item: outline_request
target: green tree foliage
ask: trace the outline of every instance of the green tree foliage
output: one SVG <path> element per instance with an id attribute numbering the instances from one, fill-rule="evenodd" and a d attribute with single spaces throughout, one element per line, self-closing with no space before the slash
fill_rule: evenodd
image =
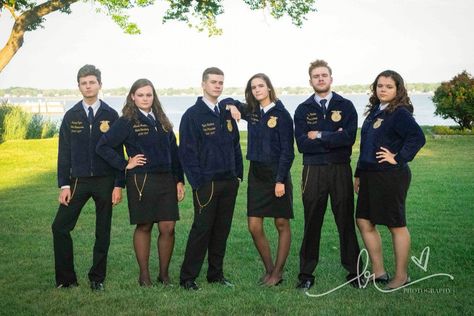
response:
<path id="1" fill-rule="evenodd" d="M 116 0 L 54 0 L 44 1 L 22 0 L 0 0 L 0 12 L 9 11 L 15 22 L 12 28 L 8 41 L 0 51 L 0 73 L 24 43 L 24 33 L 42 27 L 46 15 L 57 11 L 68 14 L 72 12 L 71 5 L 77 2 L 92 2 L 96 4 L 98 12 L 102 12 L 111 17 L 114 22 L 128 34 L 139 34 L 140 30 L 137 24 L 129 20 L 127 10 L 138 7 L 146 7 L 154 4 L 156 0 L 136 0 L 132 1 Z M 210 36 L 222 34 L 222 30 L 217 26 L 216 17 L 224 13 L 223 0 L 161 0 L 166 2 L 169 6 L 162 19 L 163 23 L 173 20 L 185 22 L 191 27 L 201 31 L 207 30 Z M 267 9 L 275 19 L 288 15 L 296 26 L 301 26 L 307 14 L 316 10 L 314 4 L 315 0 L 295 0 L 291 1 L 281 0 L 243 0 L 252 10 Z"/>
<path id="2" fill-rule="evenodd" d="M 57 125 L 49 120 L 45 119 L 39 114 L 31 114 L 26 112 L 20 107 L 7 104 L 5 101 L 0 101 L 0 143 L 7 140 L 30 139 L 49 138 L 54 136 L 58 131 Z"/>
<path id="3" fill-rule="evenodd" d="M 474 117 L 474 79 L 467 71 L 463 71 L 448 82 L 442 82 L 438 89 L 436 90 L 432 99 L 436 107 L 435 114 L 445 118 L 453 119 L 463 129 L 472 129 Z"/>

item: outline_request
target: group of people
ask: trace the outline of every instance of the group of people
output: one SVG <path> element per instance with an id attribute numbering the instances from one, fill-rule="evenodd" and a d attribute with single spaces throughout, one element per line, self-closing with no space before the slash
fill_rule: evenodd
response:
<path id="1" fill-rule="evenodd" d="M 302 195 L 304 210 L 304 235 L 299 252 L 300 266 L 296 288 L 307 291 L 315 284 L 314 272 L 318 263 L 322 224 L 329 198 L 339 234 L 341 262 L 347 273 L 347 282 L 358 289 L 367 281 L 362 274 L 354 216 L 354 192 L 358 194 L 355 218 L 371 262 L 373 281 L 382 283 L 391 288 L 398 288 L 410 281 L 407 270 L 410 246 L 410 237 L 405 220 L 405 202 L 411 177 L 408 164 L 425 143 L 424 134 L 413 117 L 413 108 L 401 76 L 392 70 L 381 72 L 372 83 L 372 92 L 361 132 L 360 158 L 353 178 L 350 160 L 357 130 L 357 113 L 352 102 L 331 90 L 332 70 L 324 60 L 315 60 L 309 66 L 309 82 L 315 93 L 297 107 L 293 119 L 277 96 L 269 77 L 259 72 L 249 79 L 245 89 L 245 102 L 228 98 L 219 101 L 224 85 L 224 74 L 218 67 L 204 69 L 201 83 L 203 94 L 183 115 L 179 127 L 179 147 L 168 117 L 164 112 L 153 84 L 148 79 L 139 79 L 131 87 L 121 116 L 97 97 L 101 86 L 101 73 L 95 66 L 86 65 L 79 70 L 76 81 L 84 99 L 66 112 L 60 128 L 58 162 L 59 208 L 52 226 L 54 246 L 56 285 L 59 289 L 79 286 L 75 272 L 71 234 L 84 205 L 92 196 L 96 207 L 96 228 L 93 261 L 89 274 L 91 290 L 104 291 L 113 204 L 121 203 L 122 188 L 126 186 L 130 223 L 135 226 L 133 241 L 139 272 L 138 282 L 141 287 L 153 285 L 149 270 L 152 228 L 157 222 L 158 234 L 159 273 L 156 282 L 166 285 L 172 285 L 168 271 L 174 247 L 176 222 L 179 218 L 178 204 L 185 196 L 184 173 L 192 189 L 194 215 L 180 272 L 179 285 L 188 291 L 201 289 L 196 282 L 207 254 L 207 282 L 229 287 L 235 286 L 224 274 L 223 263 L 239 185 L 243 178 L 243 164 L 237 120 L 244 119 L 248 124 L 247 156 L 249 162 L 247 200 L 248 229 L 264 266 L 264 272 L 258 281 L 261 285 L 276 286 L 282 283 L 284 267 L 291 245 L 290 221 L 293 217 L 293 189 L 290 171 L 294 158 L 294 140 L 303 156 Z M 395 256 L 395 273 L 392 278 L 383 266 L 382 245 L 377 225 L 387 226 L 391 232 Z M 278 245 L 274 257 L 264 229 L 264 218 L 273 218 L 278 235 Z"/>

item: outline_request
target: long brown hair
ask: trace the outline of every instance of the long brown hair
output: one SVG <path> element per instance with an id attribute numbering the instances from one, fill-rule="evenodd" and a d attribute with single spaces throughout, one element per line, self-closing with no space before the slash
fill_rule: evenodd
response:
<path id="1" fill-rule="evenodd" d="M 276 95 L 275 90 L 268 76 L 262 73 L 257 73 L 250 78 L 247 83 L 245 91 L 245 97 L 247 104 L 249 104 L 253 112 L 254 112 L 258 109 L 260 105 L 256 98 L 253 96 L 252 91 L 251 83 L 253 79 L 258 78 L 264 80 L 269 90 L 269 97 L 271 102 L 275 102 L 277 99 Z"/>
<path id="2" fill-rule="evenodd" d="M 410 99 L 407 92 L 403 79 L 400 74 L 392 70 L 385 70 L 378 75 L 375 79 L 371 86 L 372 95 L 369 99 L 369 104 L 367 106 L 365 114 L 367 115 L 369 112 L 380 104 L 380 100 L 377 96 L 376 91 L 378 80 L 381 77 L 387 77 L 393 79 L 395 83 L 396 87 L 396 95 L 394 99 L 390 102 L 386 109 L 388 112 L 392 112 L 396 110 L 399 106 L 405 107 L 409 112 L 413 114 L 414 109 Z"/>
<path id="3" fill-rule="evenodd" d="M 122 111 L 123 116 L 131 120 L 138 121 L 138 117 L 139 110 L 132 99 L 132 95 L 139 89 L 146 86 L 151 86 L 153 93 L 153 98 L 152 109 L 153 113 L 162 125 L 165 131 L 171 131 L 173 127 L 171 123 L 168 118 L 164 112 L 155 89 L 151 81 L 147 79 L 139 79 L 134 82 L 127 96 L 125 104 Z"/>

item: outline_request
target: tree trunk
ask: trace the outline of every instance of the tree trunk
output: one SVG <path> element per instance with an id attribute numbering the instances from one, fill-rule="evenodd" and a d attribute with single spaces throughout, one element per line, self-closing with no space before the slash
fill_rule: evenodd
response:
<path id="1" fill-rule="evenodd" d="M 3 70 L 23 44 L 24 38 L 24 34 L 32 24 L 36 22 L 44 16 L 55 11 L 68 7 L 71 4 L 79 0 L 50 0 L 31 9 L 22 13 L 19 17 L 15 18 L 15 22 L 6 45 L 0 50 L 0 73 Z"/>

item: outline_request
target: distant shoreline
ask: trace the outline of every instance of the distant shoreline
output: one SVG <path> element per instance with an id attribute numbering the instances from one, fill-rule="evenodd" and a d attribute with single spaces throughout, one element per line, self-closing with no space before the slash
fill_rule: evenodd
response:
<path id="1" fill-rule="evenodd" d="M 71 89 L 40 89 L 24 87 L 11 87 L 6 89 L 0 89 L 0 99 L 13 98 L 52 98 L 71 99 L 82 98 L 77 88 Z M 182 97 L 198 96 L 202 94 L 202 89 L 199 87 L 192 87 L 188 88 L 182 88 L 178 89 L 174 88 L 158 88 L 157 92 L 159 96 Z M 339 93 L 347 95 L 370 94 L 370 84 L 359 84 L 355 85 L 339 85 L 333 86 L 333 90 Z M 406 86 L 410 94 L 432 94 L 441 83 L 413 83 Z M 276 88 L 278 95 L 308 95 L 313 93 L 312 87 L 284 87 Z M 106 97 L 123 97 L 127 95 L 129 89 L 121 86 L 120 88 L 102 89 L 101 96 Z M 244 87 L 225 87 L 223 95 L 234 96 L 244 96 Z"/>

